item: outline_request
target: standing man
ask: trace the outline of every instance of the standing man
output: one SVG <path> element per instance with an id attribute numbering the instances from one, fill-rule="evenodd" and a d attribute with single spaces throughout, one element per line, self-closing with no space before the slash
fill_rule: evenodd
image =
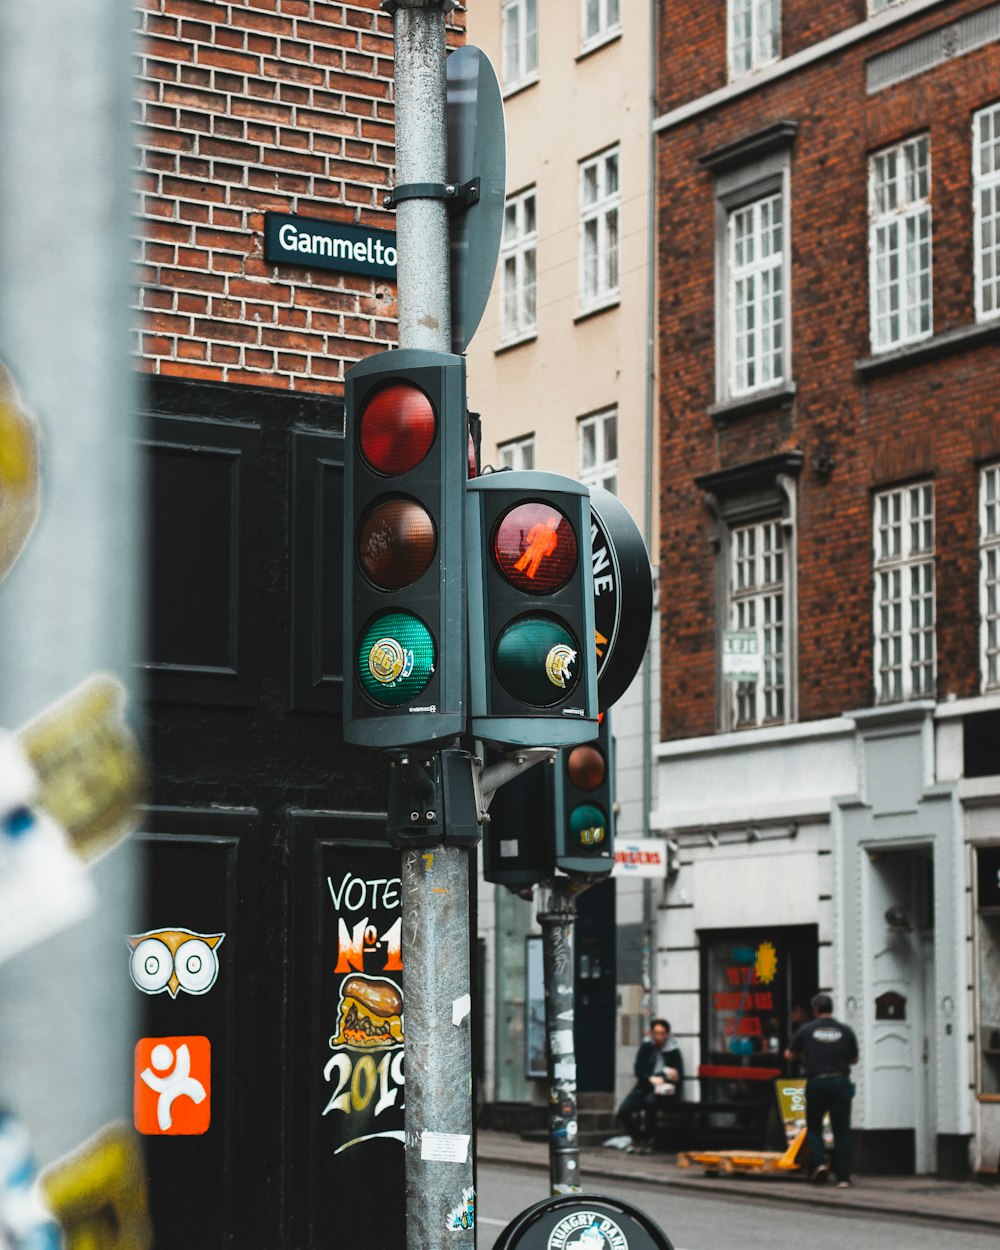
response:
<path id="1" fill-rule="evenodd" d="M 814 1183 L 823 1183 L 828 1179 L 829 1169 L 826 1163 L 822 1129 L 824 1113 L 829 1112 L 834 1139 L 833 1162 L 839 1188 L 850 1187 L 851 1157 L 851 1101 L 855 1090 L 850 1078 L 850 1066 L 858 1061 L 857 1039 L 852 1029 L 834 1019 L 832 998 L 827 994 L 819 992 L 812 1000 L 813 1020 L 799 1028 L 790 1041 L 785 1057 L 789 1060 L 801 1059 L 806 1079 L 806 1115 L 809 1176 Z"/>
<path id="2" fill-rule="evenodd" d="M 640 1044 L 634 1067 L 637 1083 L 618 1108 L 618 1117 L 632 1137 L 634 1149 L 639 1153 L 647 1154 L 652 1152 L 657 1107 L 663 1098 L 679 1098 L 683 1079 L 683 1061 L 678 1043 L 671 1035 L 669 1022 L 659 1018 L 651 1022 L 651 1038 Z"/>

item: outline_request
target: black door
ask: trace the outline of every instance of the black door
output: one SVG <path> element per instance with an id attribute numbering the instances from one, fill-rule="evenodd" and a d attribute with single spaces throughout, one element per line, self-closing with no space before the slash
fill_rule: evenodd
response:
<path id="1" fill-rule="evenodd" d="M 341 740 L 342 406 L 332 400 L 261 389 L 154 379 L 148 393 L 149 555 L 150 559 L 146 744 L 152 772 L 149 812 L 140 836 L 146 851 L 146 891 L 123 958 L 145 1014 L 136 1041 L 134 1087 L 137 1126 L 144 1135 L 157 1246 L 312 1248 L 337 1244 L 400 1245 L 402 1237 L 402 1066 L 389 1037 L 368 1057 L 336 1046 L 345 959 L 359 978 L 390 980 L 385 945 L 373 953 L 364 937 L 392 929 L 392 889 L 374 898 L 370 882 L 398 877 L 398 857 L 383 843 L 384 769 L 367 753 L 345 748 Z M 352 946 L 357 923 L 364 920 L 359 947 Z"/>
<path id="2" fill-rule="evenodd" d="M 577 897 L 575 1000 L 575 1044 L 577 1067 L 577 1085 L 579 1093 L 614 1092 L 614 1046 L 617 1011 L 616 952 L 616 896 L 614 879 L 609 878 L 589 888 Z"/>

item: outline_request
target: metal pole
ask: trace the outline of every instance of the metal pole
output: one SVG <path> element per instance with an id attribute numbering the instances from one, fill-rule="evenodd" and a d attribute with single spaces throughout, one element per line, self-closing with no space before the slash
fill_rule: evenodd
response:
<path id="1" fill-rule="evenodd" d="M 0 725 L 13 730 L 97 671 L 112 671 L 128 683 L 137 651 L 138 558 L 143 528 L 136 467 L 135 384 L 130 356 L 131 250 L 130 191 L 134 164 L 130 133 L 131 12 L 117 0 L 78 0 L 68 5 L 0 4 L 0 356 L 41 428 L 42 493 L 38 524 L 17 564 L 0 588 Z M 122 935 L 132 932 L 133 862 L 128 844 L 118 847 L 91 870 L 100 901 L 94 916 L 0 965 L 0 1100 L 22 1120 L 43 1163 L 74 1148 L 113 1119 L 131 1119 L 131 998 Z"/>
<path id="2" fill-rule="evenodd" d="M 394 12 L 396 184 L 400 187 L 423 183 L 445 185 L 447 177 L 446 52 L 444 15 L 454 7 L 454 0 L 384 0 L 384 6 Z M 451 313 L 448 208 L 443 198 L 426 197 L 401 200 L 396 209 L 398 300 L 398 346 L 447 351 L 451 350 Z"/>
<path id="3" fill-rule="evenodd" d="M 538 917 L 542 928 L 545 993 L 545 1018 L 549 1097 L 549 1152 L 551 1193 L 557 1195 L 581 1191 L 577 1121 L 577 1096 L 574 1033 L 574 954 L 575 896 L 582 887 L 568 879 L 557 879 L 538 886 Z"/>
<path id="4" fill-rule="evenodd" d="M 406 1101 L 406 1217 L 408 1250 L 475 1250 L 472 1138 L 473 1131 L 470 969 L 469 964 L 469 850 L 460 847 L 439 846 L 402 852 Z M 447 162 L 445 13 L 454 7 L 453 0 L 383 0 L 394 16 L 396 160 L 396 187 L 447 183 Z M 450 351 L 451 318 L 448 209 L 442 197 L 405 198 L 396 205 L 399 347 Z"/>

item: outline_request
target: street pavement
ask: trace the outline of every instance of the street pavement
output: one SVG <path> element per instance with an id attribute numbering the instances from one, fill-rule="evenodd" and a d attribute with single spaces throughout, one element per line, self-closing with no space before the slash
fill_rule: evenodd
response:
<path id="1" fill-rule="evenodd" d="M 706 1176 L 700 1168 L 681 1169 L 672 1154 L 637 1155 L 599 1146 L 585 1146 L 579 1153 L 584 1188 L 599 1192 L 604 1181 L 653 1186 L 681 1193 L 713 1195 L 828 1210 L 930 1221 L 1000 1234 L 1000 1183 L 942 1181 L 928 1176 L 854 1177 L 851 1189 L 841 1190 L 834 1185 L 816 1186 L 797 1174 L 787 1179 L 768 1175 Z M 506 1164 L 548 1171 L 549 1156 L 547 1142 L 525 1141 L 517 1134 L 481 1130 L 477 1135 L 477 1161 L 481 1164 Z"/>

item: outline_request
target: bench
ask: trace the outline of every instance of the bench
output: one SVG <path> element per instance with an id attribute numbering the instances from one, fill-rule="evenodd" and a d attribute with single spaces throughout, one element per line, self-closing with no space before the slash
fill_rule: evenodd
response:
<path id="1" fill-rule="evenodd" d="M 770 1084 L 783 1074 L 780 1069 L 719 1065 L 701 1065 L 697 1071 L 703 1097 L 698 1101 L 667 1099 L 657 1110 L 654 1143 L 655 1149 L 670 1152 L 719 1146 L 724 1147 L 765 1148 L 777 1110 L 771 1089 L 763 1090 L 762 1083 Z"/>

